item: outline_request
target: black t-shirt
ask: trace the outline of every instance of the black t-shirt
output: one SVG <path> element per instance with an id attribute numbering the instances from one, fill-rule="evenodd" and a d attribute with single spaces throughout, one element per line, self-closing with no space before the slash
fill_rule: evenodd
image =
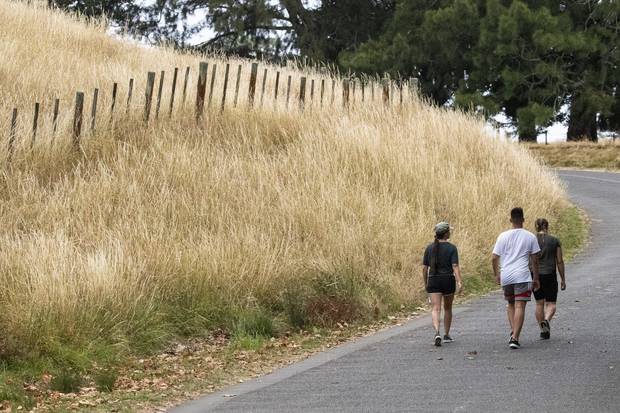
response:
<path id="1" fill-rule="evenodd" d="M 423 259 L 423 265 L 431 267 L 428 274 L 431 275 L 455 275 L 452 266 L 459 264 L 458 251 L 456 246 L 448 242 L 439 242 L 436 254 L 436 267 L 435 269 L 431 266 L 434 244 L 432 243 L 426 248 Z"/>
<path id="2" fill-rule="evenodd" d="M 538 234 L 538 240 L 541 251 L 539 259 L 539 274 L 545 275 L 556 274 L 557 258 L 557 250 L 561 247 L 561 243 L 559 239 L 553 236 L 546 234 Z"/>

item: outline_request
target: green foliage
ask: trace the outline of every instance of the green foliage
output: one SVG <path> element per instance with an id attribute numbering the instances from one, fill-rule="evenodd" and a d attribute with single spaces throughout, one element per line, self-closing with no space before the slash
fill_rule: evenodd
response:
<path id="1" fill-rule="evenodd" d="M 233 337 L 231 348 L 234 349 L 244 350 L 248 351 L 261 349 L 265 343 L 265 338 L 261 336 L 254 336 L 242 335 Z"/>
<path id="2" fill-rule="evenodd" d="M 97 390 L 101 392 L 111 392 L 114 388 L 115 385 L 118 378 L 118 371 L 113 368 L 107 368 L 105 369 L 99 369 L 93 373 L 93 380 L 95 383 Z"/>
<path id="3" fill-rule="evenodd" d="M 267 0 L 187 0 L 147 2 L 139 2 L 127 0 L 102 1 L 86 0 L 49 0 L 57 7 L 94 17 L 106 16 L 119 27 L 126 29 L 130 33 L 152 42 L 167 42 L 186 48 L 193 35 L 207 27 L 214 32 L 214 36 L 209 40 L 197 46 L 198 50 L 217 49 L 244 57 L 280 58 L 300 50 L 303 56 L 318 60 L 335 61 L 342 50 L 350 50 L 381 32 L 386 21 L 392 16 L 395 0 L 323 0 L 317 4 L 308 5 L 300 0 L 271 1 Z M 205 14 L 204 20 L 196 22 L 188 16 Z"/>
<path id="4" fill-rule="evenodd" d="M 22 382 L 11 375 L 0 373 L 0 401 L 7 401 L 12 402 L 12 407 L 16 409 L 19 405 L 26 409 L 30 409 L 36 405 L 36 400 L 34 399 L 26 393 Z"/>
<path id="5" fill-rule="evenodd" d="M 555 121 L 565 120 L 560 110 L 563 105 L 570 105 L 569 138 L 588 137 L 596 140 L 597 126 L 620 128 L 620 94 L 616 88 L 620 78 L 620 53 L 616 46 L 620 41 L 617 21 L 620 14 L 620 3 L 609 0 L 594 2 L 558 2 L 541 0 L 449 0 L 430 2 L 412 0 L 399 2 L 393 18 L 382 35 L 362 45 L 354 52 L 341 54 L 339 62 L 348 67 L 365 72 L 386 71 L 419 78 L 422 91 L 439 105 L 450 104 L 490 116 L 503 112 L 517 127 L 521 140 L 534 140 L 538 133 Z M 597 125 L 597 112 L 601 120 Z"/>
<path id="6" fill-rule="evenodd" d="M 73 393 L 78 392 L 83 383 L 83 379 L 80 373 L 70 368 L 66 368 L 58 371 L 53 377 L 50 384 L 51 389 L 57 391 L 64 393 Z"/>
<path id="7" fill-rule="evenodd" d="M 589 227 L 584 215 L 577 207 L 571 206 L 561 211 L 555 225 L 551 224 L 551 232 L 556 234 L 562 242 L 562 248 L 565 259 L 570 260 L 584 247 L 588 236 Z"/>
<path id="8" fill-rule="evenodd" d="M 263 337 L 271 337 L 275 335 L 275 329 L 273 316 L 265 311 L 257 308 L 258 309 L 249 309 L 240 311 L 233 323 L 233 335 L 236 336 Z"/>

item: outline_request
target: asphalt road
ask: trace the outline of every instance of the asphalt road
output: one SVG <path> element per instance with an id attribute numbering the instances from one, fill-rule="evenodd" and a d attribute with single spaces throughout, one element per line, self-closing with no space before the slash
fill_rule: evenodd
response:
<path id="1" fill-rule="evenodd" d="M 588 248 L 567 267 L 567 291 L 559 295 L 557 316 L 552 323 L 552 339 L 541 342 L 533 311 L 533 305 L 529 303 L 519 351 L 507 347 L 509 331 L 505 314 L 505 304 L 500 294 L 494 293 L 459 308 L 455 316 L 453 335 L 456 341 L 439 348 L 432 347 L 430 319 L 425 317 L 356 342 L 344 345 L 257 380 L 239 385 L 171 410 L 175 413 L 219 412 L 517 412 L 620 412 L 620 269 L 620 174 L 562 171 L 560 175 L 567 184 L 572 200 L 587 211 L 592 220 L 592 241 Z"/>

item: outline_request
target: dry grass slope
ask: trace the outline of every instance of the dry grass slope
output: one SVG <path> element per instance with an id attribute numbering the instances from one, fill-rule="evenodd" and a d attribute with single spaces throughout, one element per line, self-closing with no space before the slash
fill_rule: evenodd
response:
<path id="1" fill-rule="evenodd" d="M 347 113 L 337 104 L 322 110 L 316 105 L 300 114 L 270 107 L 258 112 L 229 108 L 221 115 L 214 111 L 197 127 L 189 105 L 176 113 L 174 121 L 161 121 L 147 129 L 137 120 L 128 119 L 86 137 L 81 155 L 68 151 L 68 142 L 54 142 L 44 130 L 34 150 L 22 150 L 10 168 L 4 168 L 0 180 L 0 340 L 0 354 L 6 361 L 50 355 L 61 361 L 59 347 L 93 350 L 107 344 L 119 352 L 148 350 L 172 337 L 223 328 L 235 334 L 270 334 L 283 325 L 327 324 L 408 305 L 421 297 L 420 256 L 436 221 L 449 220 L 456 228 L 453 241 L 460 247 L 465 278 L 478 279 L 488 272 L 488 253 L 497 233 L 507 226 L 506 212 L 515 205 L 523 205 L 530 220 L 538 216 L 556 218 L 567 205 L 560 183 L 522 148 L 487 138 L 479 121 L 463 114 L 434 108 L 408 98 L 405 104 L 388 109 L 368 103 Z M 145 49 L 110 39 L 100 27 L 72 20 L 63 15 L 4 1 L 0 7 L 0 37 L 0 73 L 2 134 L 12 107 L 29 108 L 35 98 L 49 106 L 49 96 L 59 96 L 67 104 L 77 88 L 88 89 L 137 76 L 137 85 L 143 85 L 145 71 L 197 65 L 199 58 L 159 49 Z"/>
<path id="2" fill-rule="evenodd" d="M 528 146 L 535 156 L 551 167 L 560 167 L 588 169 L 620 170 L 620 141 L 616 142 L 602 142 L 598 143 L 586 142 L 580 142 L 546 145 L 534 145 Z"/>

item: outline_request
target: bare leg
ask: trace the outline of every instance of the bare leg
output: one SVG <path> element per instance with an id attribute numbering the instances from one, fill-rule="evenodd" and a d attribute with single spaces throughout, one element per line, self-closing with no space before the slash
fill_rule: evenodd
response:
<path id="1" fill-rule="evenodd" d="M 523 326 L 525 313 L 526 301 L 516 301 L 514 306 L 513 327 L 513 335 L 514 339 L 518 341 Z"/>
<path id="2" fill-rule="evenodd" d="M 536 319 L 539 325 L 540 325 L 541 322 L 545 320 L 545 301 L 544 299 L 542 300 L 537 300 L 536 303 L 536 308 L 535 313 Z"/>
<path id="3" fill-rule="evenodd" d="M 442 295 L 441 293 L 431 293 L 430 296 L 431 296 L 432 314 L 432 319 L 433 325 L 437 334 L 439 334 L 440 326 L 441 309 Z"/>
<path id="4" fill-rule="evenodd" d="M 512 332 L 514 333 L 513 321 L 514 319 L 515 306 L 514 302 L 510 303 L 510 301 L 507 306 L 507 316 L 510 326 Z"/>
<path id="5" fill-rule="evenodd" d="M 445 335 L 449 335 L 450 330 L 452 321 L 452 308 L 454 297 L 455 296 L 451 294 L 451 295 L 444 296 L 444 323 Z"/>
<path id="6" fill-rule="evenodd" d="M 549 321 L 551 321 L 551 320 L 555 314 L 556 310 L 556 303 L 554 302 L 548 302 L 546 303 L 545 312 L 545 319 Z"/>

